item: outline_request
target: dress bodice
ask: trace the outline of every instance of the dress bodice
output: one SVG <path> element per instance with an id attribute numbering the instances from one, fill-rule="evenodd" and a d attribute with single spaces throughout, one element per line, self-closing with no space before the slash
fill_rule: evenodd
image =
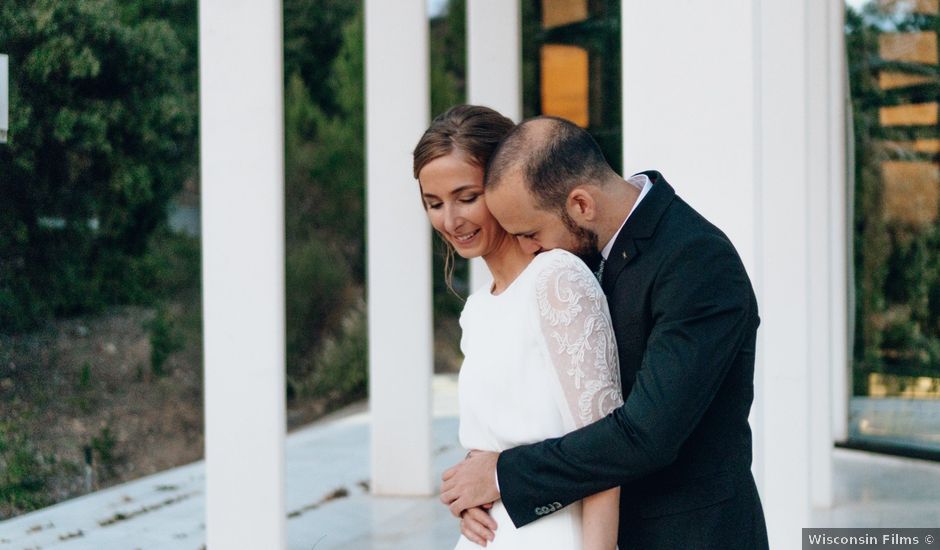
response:
<path id="1" fill-rule="evenodd" d="M 458 391 L 460 421 L 459 436 L 464 448 L 498 451 L 559 436 L 602 418 L 622 404 L 617 352 L 606 300 L 599 284 L 584 263 L 570 252 L 554 250 L 537 255 L 521 274 L 499 295 L 492 295 L 489 288 L 478 289 L 469 297 L 460 318 L 462 332 L 461 349 L 465 358 L 459 374 Z M 494 548 L 556 548 L 580 548 L 580 506 L 569 506 L 566 513 L 555 513 L 517 531 L 499 503 L 492 512 L 499 525 Z M 548 546 L 528 546 L 544 536 L 556 542 Z M 472 544 L 464 538 L 460 544 Z"/>

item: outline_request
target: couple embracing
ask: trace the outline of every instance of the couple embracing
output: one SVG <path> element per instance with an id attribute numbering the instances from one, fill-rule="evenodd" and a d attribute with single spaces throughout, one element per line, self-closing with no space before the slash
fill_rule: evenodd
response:
<path id="1" fill-rule="evenodd" d="M 464 460 L 444 473 L 440 499 L 460 521 L 459 550 L 483 547 L 514 550 L 761 549 L 769 547 L 762 509 L 751 471 L 752 447 L 748 416 L 752 400 L 758 310 L 752 287 L 738 254 L 726 236 L 683 201 L 658 171 L 643 172 L 625 180 L 612 170 L 590 134 L 570 122 L 552 117 L 536 117 L 518 125 L 489 108 L 461 105 L 435 118 L 414 150 L 414 172 L 429 221 L 452 250 L 466 258 L 482 257 L 493 276 L 493 285 L 472 292 L 460 317 L 464 359 L 458 382 L 461 445 L 470 450 Z"/>

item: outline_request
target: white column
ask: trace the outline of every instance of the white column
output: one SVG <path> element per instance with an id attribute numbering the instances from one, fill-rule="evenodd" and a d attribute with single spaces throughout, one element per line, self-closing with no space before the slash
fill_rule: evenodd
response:
<path id="1" fill-rule="evenodd" d="M 281 2 L 277 0 L 200 1 L 200 72 L 203 292 L 205 349 L 205 433 L 207 484 L 207 547 L 233 549 L 286 548 L 284 481 L 285 412 L 283 162 L 283 103 Z"/>
<path id="2" fill-rule="evenodd" d="M 623 133 L 624 173 L 629 174 L 648 169 L 658 169 L 682 197 L 701 213 L 727 233 L 740 253 L 751 276 L 755 276 L 754 187 L 754 102 L 752 1 L 744 0 L 710 2 L 623 0 L 622 5 Z"/>
<path id="3" fill-rule="evenodd" d="M 519 0 L 467 0 L 467 46 L 468 76 L 467 94 L 469 103 L 491 107 L 516 122 L 520 121 L 522 115 L 521 98 L 521 29 Z M 492 277 L 481 257 L 470 261 L 470 291 L 492 284 Z"/>
<path id="4" fill-rule="evenodd" d="M 428 20 L 424 0 L 401 1 L 365 0 L 366 117 L 368 244 L 368 281 L 372 487 L 373 493 L 383 495 L 430 495 L 434 489 L 431 472 L 431 384 L 433 344 L 431 318 L 431 234 L 412 172 L 412 149 L 428 125 L 429 104 Z"/>
<path id="5" fill-rule="evenodd" d="M 815 166 L 809 152 L 810 108 L 807 91 L 812 79 L 808 80 L 809 49 L 807 45 L 807 1 L 761 0 L 758 32 L 761 64 L 758 76 L 760 91 L 760 200 L 757 207 L 762 215 L 759 236 L 763 267 L 759 284 L 763 319 L 759 351 L 763 380 L 759 399 L 764 421 L 754 429 L 764 432 L 761 449 L 764 508 L 772 547 L 789 545 L 809 523 L 810 479 L 811 388 L 809 327 L 812 323 L 809 303 L 811 254 L 808 210 L 816 196 L 810 192 L 810 186 L 826 183 L 810 172 Z"/>
<path id="6" fill-rule="evenodd" d="M 807 123 L 806 153 L 807 157 L 807 173 L 805 179 L 807 190 L 806 214 L 808 223 L 808 336 L 810 456 L 810 498 L 813 506 L 830 507 L 832 502 L 832 450 L 833 446 L 831 414 L 833 360 L 832 301 L 829 295 L 832 279 L 830 272 L 833 242 L 830 238 L 831 188 L 836 186 L 830 165 L 832 152 L 830 146 L 832 125 L 830 100 L 831 66 L 829 35 L 830 1 L 811 0 L 806 5 Z"/>

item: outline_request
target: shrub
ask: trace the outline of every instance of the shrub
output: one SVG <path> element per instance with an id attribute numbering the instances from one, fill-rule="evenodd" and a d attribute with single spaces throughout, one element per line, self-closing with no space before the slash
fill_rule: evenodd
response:
<path id="1" fill-rule="evenodd" d="M 165 363 L 171 354 L 183 349 L 183 340 L 173 326 L 173 322 L 164 308 L 158 309 L 154 318 L 145 323 L 145 328 L 149 333 L 151 348 L 151 369 L 154 375 L 161 376 L 167 374 L 164 368 Z"/>
<path id="2" fill-rule="evenodd" d="M 288 373 L 303 370 L 301 360 L 313 350 L 323 334 L 336 325 L 349 300 L 345 291 L 349 281 L 349 269 L 341 256 L 319 240 L 313 239 L 287 252 L 286 280 L 287 340 Z"/>
<path id="3" fill-rule="evenodd" d="M 312 374 L 305 384 L 305 391 L 311 395 L 328 398 L 336 402 L 347 402 L 366 396 L 368 381 L 368 330 L 365 304 L 361 300 L 353 307 L 348 309 L 346 314 L 342 320 L 339 334 L 325 340 L 314 361 Z"/>
<path id="4" fill-rule="evenodd" d="M 49 458 L 40 456 L 24 434 L 18 432 L 9 422 L 0 421 L 0 521 L 6 515 L 40 508 L 52 503 L 45 491 L 46 479 L 50 474 L 53 461 Z"/>

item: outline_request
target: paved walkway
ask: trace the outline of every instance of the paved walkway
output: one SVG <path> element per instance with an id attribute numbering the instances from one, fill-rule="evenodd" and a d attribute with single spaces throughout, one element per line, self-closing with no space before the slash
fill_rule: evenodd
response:
<path id="1" fill-rule="evenodd" d="M 423 550 L 451 548 L 457 536 L 456 522 L 435 498 L 401 498 L 375 497 L 368 495 L 368 412 L 361 404 L 287 436 L 287 479 L 288 537 L 290 550 Z M 93 549 L 98 550 L 198 550 L 204 547 L 204 464 L 198 462 L 97 492 L 0 523 L 0 550 L 50 549 L 61 550 Z M 836 508 L 816 512 L 813 524 L 829 527 L 850 526 L 940 526 L 940 464 L 872 455 L 839 449 L 835 453 Z M 456 390 L 454 376 L 439 376 L 435 378 L 434 422 L 435 476 L 464 456 L 457 443 Z"/>

